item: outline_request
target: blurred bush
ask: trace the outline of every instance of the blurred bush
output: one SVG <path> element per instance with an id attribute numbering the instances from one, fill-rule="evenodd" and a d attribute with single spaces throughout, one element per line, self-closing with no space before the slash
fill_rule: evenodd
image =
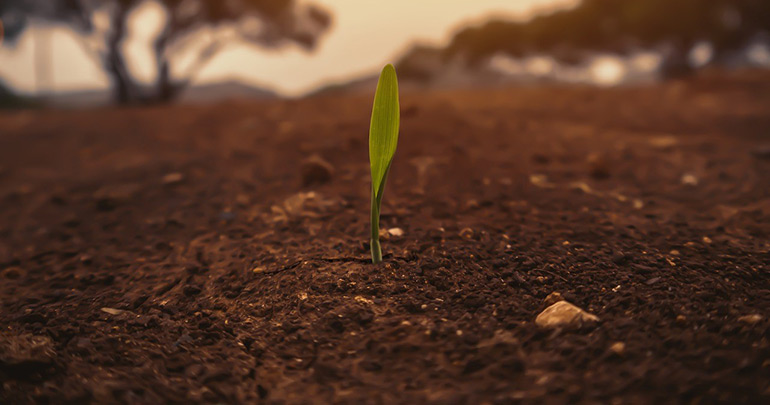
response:
<path id="1" fill-rule="evenodd" d="M 14 109 L 29 108 L 37 105 L 31 99 L 24 97 L 18 95 L 9 88 L 0 80 L 0 109 Z"/>
<path id="2" fill-rule="evenodd" d="M 517 58 L 538 54 L 549 54 L 561 63 L 576 64 L 600 52 L 625 55 L 639 50 L 654 50 L 663 53 L 663 73 L 686 74 L 692 69 L 687 60 L 689 53 L 696 44 L 704 42 L 713 48 L 711 64 L 723 64 L 749 43 L 760 38 L 766 39 L 770 30 L 770 0 L 584 0 L 574 8 L 536 17 L 524 22 L 496 20 L 464 29 L 457 33 L 444 51 L 444 59 L 460 56 L 470 65 L 476 65 L 500 52 Z"/>

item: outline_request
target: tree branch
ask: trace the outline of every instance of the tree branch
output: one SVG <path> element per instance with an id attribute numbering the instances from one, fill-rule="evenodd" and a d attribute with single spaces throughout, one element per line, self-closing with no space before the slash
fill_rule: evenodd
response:
<path id="1" fill-rule="evenodd" d="M 225 47 L 225 41 L 222 39 L 216 39 L 209 44 L 199 53 L 197 58 L 191 63 L 182 75 L 182 80 L 191 81 L 209 61 Z"/>

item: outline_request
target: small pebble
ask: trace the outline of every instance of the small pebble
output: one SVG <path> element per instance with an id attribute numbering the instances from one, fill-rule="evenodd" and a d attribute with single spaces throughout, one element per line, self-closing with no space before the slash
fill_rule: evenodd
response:
<path id="1" fill-rule="evenodd" d="M 531 158 L 534 163 L 541 164 L 546 164 L 550 163 L 551 160 L 549 156 L 541 153 L 536 153 L 531 156 Z"/>
<path id="2" fill-rule="evenodd" d="M 647 285 L 651 285 L 656 283 L 662 279 L 659 277 L 655 277 L 650 279 L 649 279 L 644 283 Z"/>
<path id="3" fill-rule="evenodd" d="M 738 321 L 749 324 L 755 324 L 761 321 L 763 318 L 761 315 L 757 314 L 748 314 L 750 315 L 745 315 L 738 318 Z"/>
<path id="4" fill-rule="evenodd" d="M 594 153 L 587 158 L 587 162 L 589 174 L 592 178 L 597 179 L 605 179 L 610 177 L 610 171 L 609 164 L 607 160 L 604 156 L 600 154 Z"/>
<path id="5" fill-rule="evenodd" d="M 688 173 L 687 173 L 682 176 L 680 182 L 684 185 L 690 186 L 694 186 L 698 185 L 699 181 L 699 180 L 695 175 Z"/>
<path id="6" fill-rule="evenodd" d="M 609 350 L 613 353 L 617 355 L 623 355 L 625 352 L 625 344 L 622 342 L 615 342 L 610 346 Z"/>
<path id="7" fill-rule="evenodd" d="M 332 165 L 318 155 L 314 155 L 303 161 L 301 167 L 302 183 L 305 187 L 313 185 L 318 185 L 328 183 L 332 178 L 334 173 L 334 169 Z"/>
<path id="8" fill-rule="evenodd" d="M 547 308 L 536 317 L 535 322 L 538 326 L 547 328 L 558 327 L 578 327 L 582 325 L 599 321 L 599 318 L 566 301 L 560 301 Z"/>
<path id="9" fill-rule="evenodd" d="M 552 292 L 543 300 L 544 304 L 549 306 L 554 304 L 560 301 L 561 301 L 565 300 L 559 292 Z"/>
<path id="10" fill-rule="evenodd" d="M 236 218 L 236 214 L 234 212 L 230 211 L 223 211 L 219 213 L 218 218 L 222 221 L 228 221 L 226 222 L 232 221 Z"/>
<path id="11" fill-rule="evenodd" d="M 21 268 L 17 267 L 13 266 L 15 267 L 9 267 L 5 269 L 0 272 L 4 278 L 14 280 L 21 278 L 24 273 L 24 272 Z"/>
<path id="12" fill-rule="evenodd" d="M 404 231 L 400 228 L 389 228 L 387 232 L 392 236 L 396 237 L 400 237 L 404 235 Z"/>
<path id="13" fill-rule="evenodd" d="M 101 311 L 107 313 L 111 315 L 119 315 L 123 313 L 124 311 L 122 310 L 108 307 L 105 307 L 101 308 Z"/>
<path id="14" fill-rule="evenodd" d="M 201 288 L 192 285 L 188 285 L 183 288 L 183 291 L 184 295 L 189 296 L 193 296 L 198 294 L 201 292 Z"/>
<path id="15" fill-rule="evenodd" d="M 180 183 L 184 180 L 184 175 L 181 173 L 177 172 L 173 172 L 173 173 L 166 174 L 162 179 L 163 184 L 170 185 L 172 185 Z"/>

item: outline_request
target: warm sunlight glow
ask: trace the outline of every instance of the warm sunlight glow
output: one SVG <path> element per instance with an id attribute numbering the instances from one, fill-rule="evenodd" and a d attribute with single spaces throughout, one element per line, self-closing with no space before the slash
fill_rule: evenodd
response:
<path id="1" fill-rule="evenodd" d="M 660 66 L 662 59 L 660 55 L 653 52 L 641 52 L 632 56 L 629 62 L 631 68 L 638 71 L 645 72 L 652 72 Z"/>
<path id="2" fill-rule="evenodd" d="M 525 69 L 522 64 L 521 61 L 504 54 L 500 53 L 493 56 L 490 61 L 490 68 L 501 73 L 512 75 L 517 75 L 525 73 Z"/>
<path id="3" fill-rule="evenodd" d="M 767 44 L 755 44 L 750 46 L 747 52 L 748 57 L 751 62 L 756 64 L 760 66 L 770 66 L 770 49 Z"/>
<path id="4" fill-rule="evenodd" d="M 354 76 L 374 72 L 386 62 L 391 62 L 416 41 L 440 45 L 448 41 L 455 30 L 469 23 L 478 23 L 492 16 L 523 19 L 534 13 L 576 4 L 578 0 L 481 0 L 470 2 L 466 0 L 394 0 L 387 2 L 378 2 L 355 0 L 317 0 L 316 3 L 328 9 L 333 16 L 333 26 L 314 53 L 307 54 L 294 47 L 278 51 L 270 51 L 238 44 L 227 47 L 200 72 L 197 82 L 206 83 L 236 78 L 252 84 L 267 84 L 288 95 L 298 95 L 330 81 L 346 80 Z M 52 90 L 79 88 L 106 88 L 108 84 L 98 65 L 86 57 L 68 29 L 58 26 L 46 30 L 51 30 L 55 78 Z M 140 80 L 152 80 L 156 74 L 146 44 L 157 31 L 163 18 L 156 3 L 150 2 L 140 8 L 131 19 L 131 35 L 125 46 L 133 61 L 130 68 Z M 33 73 L 33 30 L 27 30 L 21 38 L 15 49 L 0 47 L 0 74 L 21 91 L 35 92 Z M 179 65 L 186 65 L 183 57 Z M 103 25 L 103 21 L 96 21 L 97 25 Z"/>
<path id="5" fill-rule="evenodd" d="M 692 64 L 697 67 L 702 66 L 706 64 L 712 59 L 713 55 L 713 47 L 709 44 L 704 42 L 700 42 L 692 49 L 689 55 L 689 59 Z"/>
<path id="6" fill-rule="evenodd" d="M 125 46 L 125 50 L 130 71 L 138 79 L 147 82 L 154 80 L 157 74 L 155 65 L 147 62 L 153 60 L 152 47 L 152 42 L 160 33 L 163 28 L 163 24 L 167 17 L 162 7 L 156 1 L 150 1 L 142 4 L 133 14 L 128 21 L 129 31 L 131 35 Z"/>
<path id="7" fill-rule="evenodd" d="M 590 69 L 593 80 L 595 83 L 606 86 L 615 85 L 621 82 L 624 76 L 626 69 L 622 61 L 616 57 L 598 57 L 592 64 Z"/>
<path id="8" fill-rule="evenodd" d="M 551 74 L 554 70 L 555 66 L 555 62 L 552 57 L 540 56 L 536 56 L 538 57 L 527 58 L 525 62 L 526 69 L 528 73 L 538 76 L 545 76 Z"/>

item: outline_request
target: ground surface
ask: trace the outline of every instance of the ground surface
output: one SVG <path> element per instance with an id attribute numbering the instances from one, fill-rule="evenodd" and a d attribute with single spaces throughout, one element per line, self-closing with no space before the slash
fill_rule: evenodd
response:
<path id="1" fill-rule="evenodd" d="M 371 96 L 260 103 L 234 102 L 213 107 L 172 107 L 82 112 L 19 112 L 0 115 L 0 403 L 539 403 L 768 403 L 770 399 L 770 74 L 744 73 L 628 89 L 546 88 L 478 90 L 402 95 L 402 136 L 384 200 L 383 228 L 404 231 L 383 241 L 386 263 L 367 264 L 368 196 L 367 130 Z M 534 322 L 552 291 L 601 319 L 578 328 L 543 329 Z M 330 182 L 302 186 L 301 161 L 316 153 L 335 167 Z"/>

